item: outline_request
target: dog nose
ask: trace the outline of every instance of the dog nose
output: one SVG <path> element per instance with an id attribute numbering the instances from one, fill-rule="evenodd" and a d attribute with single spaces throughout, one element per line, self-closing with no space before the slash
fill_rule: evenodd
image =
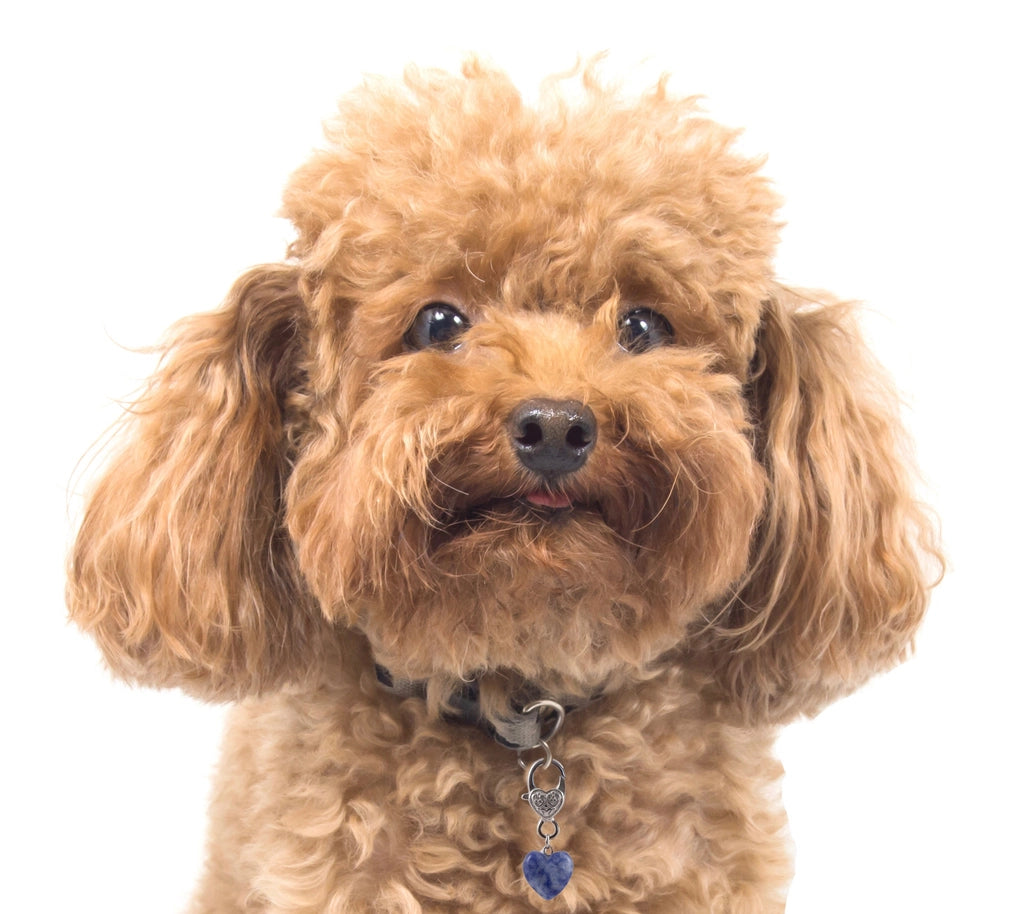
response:
<path id="1" fill-rule="evenodd" d="M 519 460 L 525 467 L 550 479 L 577 471 L 585 464 L 597 438 L 597 422 L 591 409 L 578 401 L 570 400 L 535 399 L 522 402 L 511 414 L 508 426 L 511 444 Z"/>

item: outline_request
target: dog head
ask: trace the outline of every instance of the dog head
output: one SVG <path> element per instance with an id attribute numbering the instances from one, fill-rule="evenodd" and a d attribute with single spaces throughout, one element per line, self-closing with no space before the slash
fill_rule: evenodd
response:
<path id="1" fill-rule="evenodd" d="M 570 105 L 552 90 L 530 108 L 502 74 L 469 63 L 461 77 L 413 71 L 401 83 L 371 82 L 345 100 L 325 146 L 289 183 L 284 208 L 298 231 L 287 263 L 256 269 L 238 282 L 223 310 L 188 319 L 175 332 L 161 368 L 131 415 L 125 445 L 92 495 L 73 555 L 69 599 L 74 618 L 97 635 L 113 668 L 128 677 L 222 697 L 264 690 L 340 663 L 349 637 L 366 638 L 377 661 L 402 676 L 446 682 L 493 673 L 528 680 L 555 694 L 591 693 L 637 676 L 662 656 L 705 672 L 718 696 L 753 716 L 779 717 L 817 707 L 896 659 L 908 645 L 925 604 L 924 555 L 934 552 L 928 523 L 911 498 L 893 396 L 865 351 L 846 306 L 789 293 L 772 276 L 778 201 L 756 166 L 733 152 L 734 136 L 659 87 L 630 103 L 586 76 L 584 98 Z"/>

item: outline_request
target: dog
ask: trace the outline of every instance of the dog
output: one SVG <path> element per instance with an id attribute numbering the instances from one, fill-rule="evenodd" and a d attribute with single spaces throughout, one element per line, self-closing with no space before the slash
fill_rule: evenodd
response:
<path id="1" fill-rule="evenodd" d="M 736 132 L 714 123 L 661 82 L 637 98 L 606 84 L 593 69 L 548 84 L 529 104 L 501 71 L 470 60 L 459 74 L 410 69 L 401 80 L 371 79 L 343 99 L 322 148 L 289 180 L 283 203 L 296 235 L 283 261 L 248 271 L 219 310 L 187 318 L 174 328 L 156 373 L 128 414 L 115 451 L 89 496 L 69 564 L 70 616 L 99 642 L 111 671 L 132 682 L 182 689 L 205 700 L 233 702 L 212 808 L 208 862 L 193 902 L 194 912 L 613 912 L 782 912 L 792 868 L 772 746 L 779 724 L 816 712 L 908 654 L 940 562 L 933 522 L 911 493 L 914 477 L 891 384 L 863 344 L 851 304 L 782 286 L 773 272 L 779 200 L 759 165 L 735 151 Z"/>

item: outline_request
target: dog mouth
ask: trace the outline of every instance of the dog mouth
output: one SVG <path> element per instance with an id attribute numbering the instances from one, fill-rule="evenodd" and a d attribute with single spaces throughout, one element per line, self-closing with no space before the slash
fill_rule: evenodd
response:
<path id="1" fill-rule="evenodd" d="M 537 490 L 523 495 L 523 500 L 529 505 L 536 508 L 560 511 L 572 508 L 575 500 L 568 494 L 563 492 L 554 492 L 543 490 Z"/>
<path id="2" fill-rule="evenodd" d="M 439 526 L 446 539 L 451 539 L 492 528 L 506 528 L 548 524 L 562 524 L 577 520 L 595 518 L 608 524 L 601 503 L 588 500 L 566 491 L 543 488 L 537 488 L 520 494 L 485 497 L 450 510 L 443 522 Z"/>

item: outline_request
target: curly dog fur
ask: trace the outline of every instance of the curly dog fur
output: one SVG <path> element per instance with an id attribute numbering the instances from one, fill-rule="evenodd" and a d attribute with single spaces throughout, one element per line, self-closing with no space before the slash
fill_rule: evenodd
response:
<path id="1" fill-rule="evenodd" d="M 778 199 L 754 163 L 734 153 L 735 136 L 659 86 L 631 100 L 586 72 L 572 101 L 554 81 L 528 106 L 504 75 L 471 61 L 460 76 L 409 70 L 402 82 L 370 81 L 345 99 L 325 145 L 288 183 L 284 210 L 298 230 L 287 259 L 241 277 L 221 310 L 188 318 L 174 329 L 159 370 L 126 419 L 122 445 L 91 495 L 70 564 L 71 616 L 98 640 L 113 671 L 134 682 L 179 687 L 209 700 L 235 700 L 213 805 L 208 867 L 193 904 L 195 912 L 614 912 L 781 912 L 791 869 L 772 747 L 777 725 L 821 708 L 903 657 L 922 616 L 938 555 L 930 522 L 913 499 L 894 393 L 862 344 L 850 305 L 781 287 L 773 275 Z M 554 746 L 571 779 L 559 839 L 578 861 L 576 874 L 556 901 L 544 902 L 526 888 L 518 864 L 537 841 L 513 752 L 448 713 L 467 680 L 490 718 L 539 696 L 576 704 Z M 563 461 L 540 465 L 514 420 L 524 404 L 552 405 L 587 422 Z M 397 695 L 380 687 L 375 665 L 422 685 L 422 695 Z"/>

